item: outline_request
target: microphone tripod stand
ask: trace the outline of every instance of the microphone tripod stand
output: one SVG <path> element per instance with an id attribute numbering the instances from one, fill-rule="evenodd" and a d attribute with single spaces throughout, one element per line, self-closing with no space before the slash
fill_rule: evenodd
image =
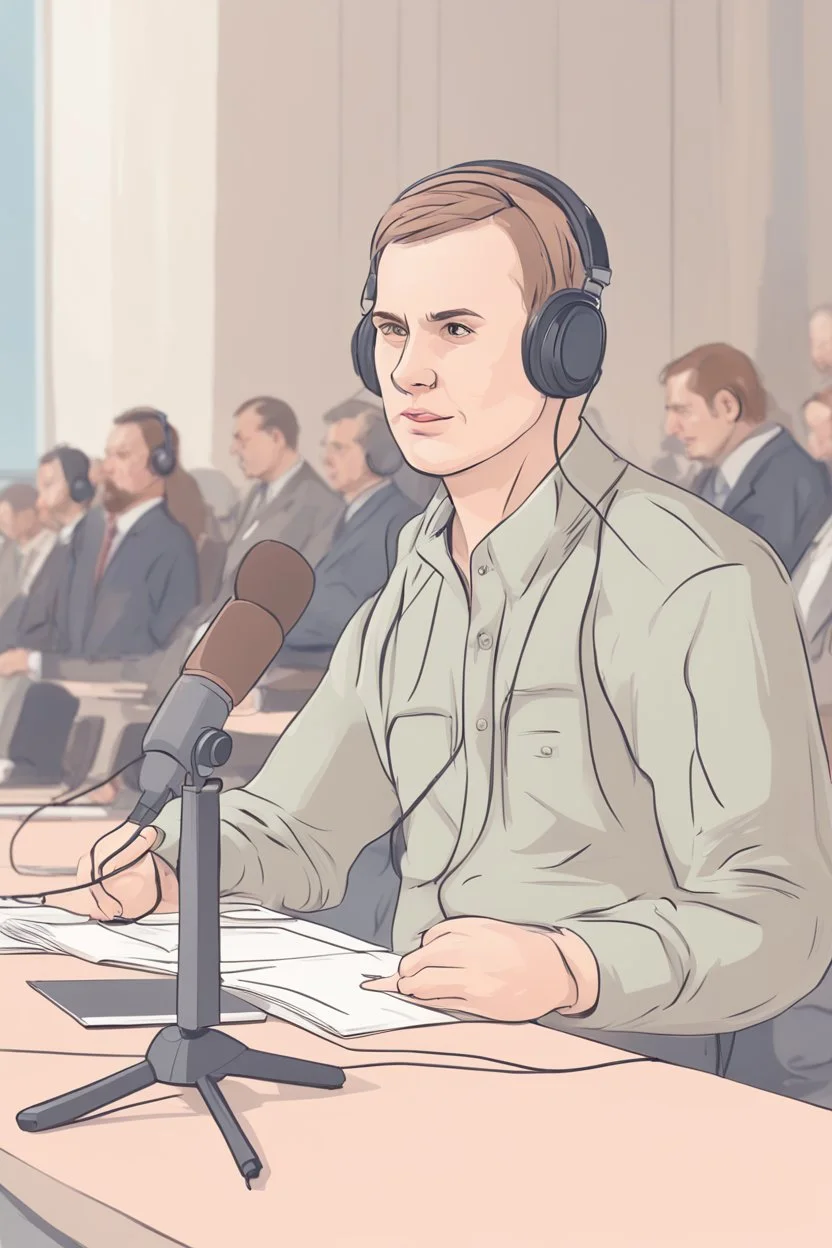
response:
<path id="1" fill-rule="evenodd" d="M 222 1134 L 248 1187 L 263 1169 L 261 1161 L 220 1090 L 219 1081 L 227 1076 L 329 1089 L 341 1088 L 346 1078 L 343 1070 L 337 1067 L 251 1049 L 225 1033 L 211 1029 L 220 1023 L 220 807 L 221 780 L 212 777 L 213 770 L 227 761 L 231 751 L 231 738 L 222 731 L 211 729 L 203 733 L 194 746 L 190 773 L 182 787 L 181 832 L 179 868 L 180 905 L 177 986 L 177 1023 L 158 1032 L 141 1063 L 18 1113 L 16 1121 L 22 1130 L 36 1132 L 63 1126 L 156 1084 L 197 1088 Z"/>

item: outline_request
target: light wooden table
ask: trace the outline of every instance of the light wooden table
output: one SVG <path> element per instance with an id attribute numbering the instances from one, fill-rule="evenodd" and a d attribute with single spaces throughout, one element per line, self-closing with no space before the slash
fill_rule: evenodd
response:
<path id="1" fill-rule="evenodd" d="M 832 1114 L 702 1074 L 655 1063 L 636 1063 L 574 1073 L 534 1074 L 424 1068 L 424 1064 L 481 1066 L 484 1056 L 540 1067 L 583 1067 L 631 1055 L 536 1026 L 458 1023 L 334 1044 L 276 1020 L 228 1029 L 254 1047 L 353 1067 L 342 1090 L 326 1092 L 227 1079 L 222 1090 L 266 1163 L 263 1173 L 248 1192 L 215 1125 L 194 1095 L 153 1087 L 116 1113 L 40 1135 L 23 1134 L 14 1122 L 18 1110 L 116 1071 L 142 1057 L 154 1032 L 149 1029 L 85 1030 L 26 986 L 26 979 L 126 974 L 48 955 L 0 956 L 0 1184 L 58 1229 L 90 1248 L 179 1244 L 200 1248 L 282 1243 L 313 1248 L 764 1248 L 807 1247 L 832 1243 L 828 1174 L 832 1137 Z M 44 855 L 53 836 L 80 838 L 82 829 L 42 827 Z M 0 869 L 2 892 L 21 887 Z M 0 854 L 10 831 L 0 826 Z M 395 1063 L 358 1070 L 366 1062 Z"/>

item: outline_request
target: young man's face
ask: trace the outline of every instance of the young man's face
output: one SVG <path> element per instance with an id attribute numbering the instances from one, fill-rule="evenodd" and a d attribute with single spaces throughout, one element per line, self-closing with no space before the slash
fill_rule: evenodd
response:
<path id="1" fill-rule="evenodd" d="M 511 239 L 500 226 L 489 220 L 436 238 L 414 243 L 388 245 L 381 257 L 373 322 L 377 329 L 375 360 L 385 408 L 393 434 L 406 459 L 417 470 L 443 476 L 459 473 L 495 456 L 529 430 L 541 416 L 545 401 L 526 379 L 521 356 L 522 335 L 527 321 L 519 259 Z"/>
<path id="2" fill-rule="evenodd" d="M 824 403 L 813 400 L 805 406 L 804 413 L 808 430 L 808 436 L 807 443 L 810 454 L 815 458 L 822 461 L 832 461 L 832 410 Z"/>
<path id="3" fill-rule="evenodd" d="M 364 418 L 360 416 L 336 421 L 327 427 L 323 445 L 323 466 L 326 479 L 332 489 L 343 495 L 358 491 L 365 485 L 369 474 L 365 451 L 361 443 L 361 438 L 364 431 Z"/>
<path id="4" fill-rule="evenodd" d="M 687 371 L 670 377 L 666 384 L 666 433 L 681 442 L 689 459 L 715 464 L 736 437 L 736 425 L 738 406 L 733 396 L 726 391 L 719 391 L 712 404 L 690 389 L 691 372 Z"/>
<path id="5" fill-rule="evenodd" d="M 285 439 L 278 429 L 263 428 L 262 415 L 254 407 L 245 409 L 234 417 L 231 450 L 231 454 L 238 462 L 246 478 L 253 480 L 268 480 L 278 471 L 286 449 Z"/>

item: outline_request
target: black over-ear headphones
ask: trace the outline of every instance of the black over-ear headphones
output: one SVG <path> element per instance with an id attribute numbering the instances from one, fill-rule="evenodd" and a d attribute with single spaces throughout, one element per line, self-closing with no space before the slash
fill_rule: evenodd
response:
<path id="1" fill-rule="evenodd" d="M 162 444 L 151 451 L 148 460 L 149 466 L 154 475 L 164 478 L 172 474 L 177 466 L 177 458 L 170 427 L 167 417 L 163 412 L 157 409 L 147 408 L 141 410 L 141 415 L 158 419 L 162 429 L 164 440 Z"/>
<path id="2" fill-rule="evenodd" d="M 81 504 L 91 501 L 95 495 L 95 488 L 89 478 L 90 461 L 86 454 L 81 450 L 67 446 L 57 446 L 54 453 L 60 464 L 63 474 L 68 486 L 71 499 L 76 503 Z"/>
<path id="3" fill-rule="evenodd" d="M 525 330 L 522 347 L 525 372 L 534 389 L 548 397 L 566 399 L 585 394 L 596 385 L 601 373 L 606 343 L 606 328 L 601 306 L 601 294 L 611 279 L 607 247 L 601 227 L 588 207 L 563 183 L 550 174 L 522 164 L 499 160 L 464 162 L 418 180 L 397 196 L 396 203 L 419 186 L 447 174 L 468 171 L 483 173 L 498 172 L 541 193 L 563 210 L 577 243 L 586 277 L 582 287 L 556 290 L 530 321 Z M 376 333 L 370 308 L 362 317 L 352 337 L 352 357 L 354 368 L 366 388 L 378 396 L 381 392 L 374 359 Z M 371 257 L 371 266 L 362 297 L 362 305 L 375 302 L 379 255 Z"/>
<path id="4" fill-rule="evenodd" d="M 367 421 L 367 431 L 363 440 L 363 448 L 368 469 L 374 475 L 384 478 L 392 477 L 403 467 L 405 460 L 390 430 L 383 412 L 374 417 L 364 417 Z"/>

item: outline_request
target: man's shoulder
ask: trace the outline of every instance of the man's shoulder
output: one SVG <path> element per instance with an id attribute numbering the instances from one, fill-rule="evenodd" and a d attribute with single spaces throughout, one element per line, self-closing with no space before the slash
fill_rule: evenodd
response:
<path id="1" fill-rule="evenodd" d="M 606 515 L 608 527 L 603 532 L 598 572 L 603 587 L 619 598 L 622 608 L 637 599 L 652 610 L 693 577 L 722 568 L 740 568 L 756 582 L 789 587 L 788 574 L 774 551 L 757 534 L 689 491 L 659 479 L 629 464 L 617 485 L 616 494 Z M 635 583 L 639 586 L 637 595 L 633 592 Z"/>
<path id="2" fill-rule="evenodd" d="M 794 437 L 788 429 L 780 428 L 775 436 L 762 446 L 751 461 L 749 467 L 757 470 L 757 478 L 763 482 L 767 476 L 779 483 L 785 475 L 792 479 L 808 479 L 813 482 L 819 482 L 825 487 L 830 487 L 828 470 L 825 465 L 814 458 Z"/>
<path id="3" fill-rule="evenodd" d="M 287 484 L 287 489 L 298 493 L 300 502 L 336 511 L 343 505 L 339 495 L 332 490 L 317 471 L 305 460 L 294 479 Z"/>

